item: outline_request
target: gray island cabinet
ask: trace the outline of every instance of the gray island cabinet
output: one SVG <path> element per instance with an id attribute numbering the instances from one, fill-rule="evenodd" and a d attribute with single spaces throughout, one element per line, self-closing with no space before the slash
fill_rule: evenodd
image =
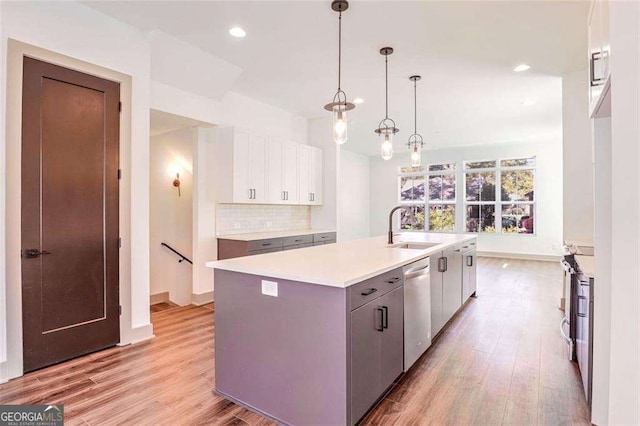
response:
<path id="1" fill-rule="evenodd" d="M 403 371 L 403 277 L 401 267 L 343 288 L 268 277 L 219 269 L 215 269 L 215 391 L 225 397 L 284 424 L 354 425 L 383 395 Z"/>

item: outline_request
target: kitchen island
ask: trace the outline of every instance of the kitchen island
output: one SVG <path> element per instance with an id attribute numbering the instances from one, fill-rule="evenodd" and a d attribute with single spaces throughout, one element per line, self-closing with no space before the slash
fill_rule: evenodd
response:
<path id="1" fill-rule="evenodd" d="M 233 401 L 284 424 L 323 424 L 354 425 L 385 393 L 404 369 L 404 307 L 405 303 L 403 266 L 431 257 L 431 288 L 437 308 L 430 313 L 432 324 L 442 327 L 475 291 L 475 276 L 462 267 L 475 263 L 475 235 L 406 233 L 398 236 L 396 244 L 387 245 L 386 236 L 207 263 L 215 270 L 215 391 Z"/>

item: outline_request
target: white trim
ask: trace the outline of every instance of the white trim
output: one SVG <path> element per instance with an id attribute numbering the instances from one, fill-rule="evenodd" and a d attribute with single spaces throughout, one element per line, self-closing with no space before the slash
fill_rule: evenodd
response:
<path id="1" fill-rule="evenodd" d="M 120 342 L 117 346 L 127 346 L 127 345 L 140 343 L 155 338 L 155 336 L 153 333 L 153 325 L 151 324 L 144 325 L 130 329 L 129 340 L 126 342 Z"/>
<path id="2" fill-rule="evenodd" d="M 542 255 L 536 254 L 518 253 L 496 252 L 478 251 L 476 255 L 480 257 L 501 258 L 511 259 L 530 260 L 540 261 L 559 262 L 562 260 L 562 256 L 558 255 Z"/>
<path id="3" fill-rule="evenodd" d="M 0 362 L 0 384 L 2 384 L 8 382 L 9 378 L 8 373 L 8 368 L 6 360 L 5 362 Z"/>
<path id="4" fill-rule="evenodd" d="M 212 291 L 200 294 L 192 293 L 191 300 L 193 305 L 200 306 L 210 303 L 214 302 L 214 293 L 215 292 Z"/>

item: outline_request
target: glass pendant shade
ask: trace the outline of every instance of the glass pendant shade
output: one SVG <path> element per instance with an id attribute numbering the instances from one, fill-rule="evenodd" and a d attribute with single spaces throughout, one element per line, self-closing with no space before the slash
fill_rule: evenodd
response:
<path id="1" fill-rule="evenodd" d="M 342 145 L 347 141 L 348 135 L 347 110 L 341 105 L 337 105 L 334 107 L 333 118 L 333 139 L 336 144 Z"/>
<path id="2" fill-rule="evenodd" d="M 421 164 L 421 155 L 416 145 L 414 148 L 411 154 L 411 166 L 414 167 L 419 167 Z"/>
<path id="3" fill-rule="evenodd" d="M 381 147 L 381 155 L 384 160 L 390 160 L 393 156 L 393 133 L 389 133 L 385 134 L 381 134 L 381 138 L 382 142 Z"/>

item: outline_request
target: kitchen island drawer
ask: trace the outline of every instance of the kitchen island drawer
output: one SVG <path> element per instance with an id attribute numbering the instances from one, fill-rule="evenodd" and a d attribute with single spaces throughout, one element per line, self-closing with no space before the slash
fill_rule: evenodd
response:
<path id="1" fill-rule="evenodd" d="M 369 279 L 353 285 L 349 288 L 350 294 L 350 310 L 352 311 L 381 296 L 403 285 L 403 271 L 401 267 Z"/>
<path id="2" fill-rule="evenodd" d="M 311 234 L 309 235 L 304 235 L 287 237 L 283 238 L 283 247 L 286 247 L 296 245 L 313 243 L 313 235 Z"/>
<path id="3" fill-rule="evenodd" d="M 249 241 L 247 244 L 247 249 L 249 252 L 257 250 L 261 250 L 265 249 L 281 247 L 283 246 L 283 238 L 271 238 L 273 239 L 268 239 Z"/>
<path id="4" fill-rule="evenodd" d="M 314 234 L 313 236 L 313 240 L 314 242 L 327 241 L 333 240 L 335 243 L 336 237 L 336 233 L 334 232 L 329 232 L 327 233 Z"/>
<path id="5" fill-rule="evenodd" d="M 256 250 L 254 250 L 247 253 L 250 255 L 256 255 L 270 253 L 276 252 L 283 251 L 283 247 L 273 247 L 271 248 L 267 248 Z"/>

